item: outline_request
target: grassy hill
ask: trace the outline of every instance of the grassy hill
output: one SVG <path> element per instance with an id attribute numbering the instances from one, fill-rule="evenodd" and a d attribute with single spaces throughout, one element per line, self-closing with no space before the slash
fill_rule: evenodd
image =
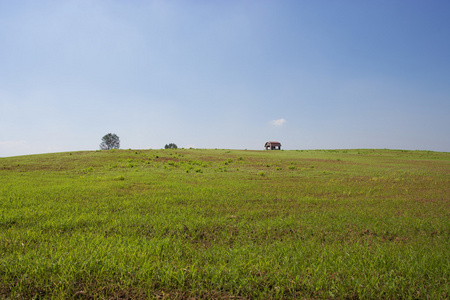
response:
<path id="1" fill-rule="evenodd" d="M 38 299 L 80 299 L 155 298 L 176 299 L 199 298 L 215 299 L 293 298 L 411 299 L 422 298 L 441 299 L 450 298 L 450 153 L 390 150 L 243 151 L 230 150 L 177 149 L 173 150 L 126 150 L 66 153 L 0 158 L 0 298 Z"/>

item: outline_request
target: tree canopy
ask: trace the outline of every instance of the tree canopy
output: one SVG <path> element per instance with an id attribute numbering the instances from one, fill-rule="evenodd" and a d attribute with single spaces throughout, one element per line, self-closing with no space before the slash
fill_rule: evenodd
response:
<path id="1" fill-rule="evenodd" d="M 109 133 L 104 136 L 103 135 L 102 141 L 100 145 L 100 149 L 103 150 L 119 149 L 120 147 L 120 140 L 118 136 L 115 134 Z"/>
<path id="2" fill-rule="evenodd" d="M 165 149 L 176 149 L 178 148 L 176 144 L 174 143 L 170 143 L 165 145 Z"/>

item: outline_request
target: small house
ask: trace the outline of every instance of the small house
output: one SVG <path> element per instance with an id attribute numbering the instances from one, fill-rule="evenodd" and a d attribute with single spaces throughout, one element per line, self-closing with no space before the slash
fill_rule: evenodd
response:
<path id="1" fill-rule="evenodd" d="M 265 143 L 265 150 L 281 150 L 281 144 L 278 142 L 270 141 Z"/>

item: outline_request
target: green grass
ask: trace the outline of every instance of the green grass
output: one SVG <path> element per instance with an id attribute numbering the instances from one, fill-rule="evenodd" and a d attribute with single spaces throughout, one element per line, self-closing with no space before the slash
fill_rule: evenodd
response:
<path id="1" fill-rule="evenodd" d="M 66 153 L 0 158 L 0 298 L 21 299 L 119 299 L 192 299 L 236 299 L 445 299 L 450 297 L 450 153 L 390 150 L 241 151 L 233 150 L 173 149 L 169 150 L 125 150 Z"/>

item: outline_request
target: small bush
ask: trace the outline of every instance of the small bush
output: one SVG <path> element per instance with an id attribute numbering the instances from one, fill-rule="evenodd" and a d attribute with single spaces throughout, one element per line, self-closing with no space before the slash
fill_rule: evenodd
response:
<path id="1" fill-rule="evenodd" d="M 89 173 L 93 171 L 94 170 L 93 167 L 89 167 L 82 170 L 84 173 Z"/>

